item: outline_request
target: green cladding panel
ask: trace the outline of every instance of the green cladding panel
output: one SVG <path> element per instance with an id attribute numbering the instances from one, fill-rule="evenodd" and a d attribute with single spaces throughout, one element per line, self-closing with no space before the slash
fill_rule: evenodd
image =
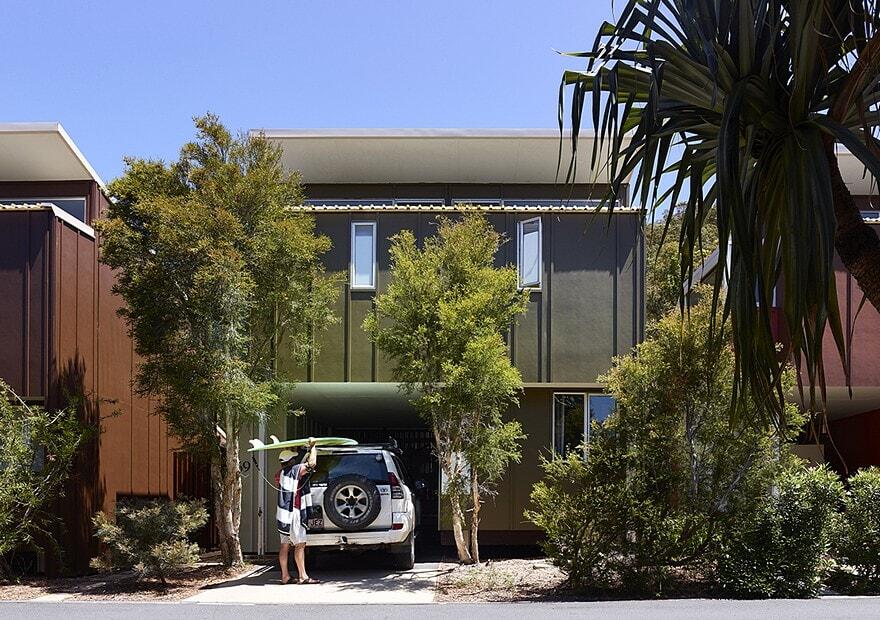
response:
<path id="1" fill-rule="evenodd" d="M 528 308 L 508 335 L 512 357 L 526 383 L 591 383 L 608 370 L 613 356 L 627 352 L 641 339 L 643 328 L 643 249 L 638 214 L 607 215 L 581 211 L 544 213 L 510 211 L 488 215 L 490 221 L 506 238 L 498 257 L 498 264 L 517 264 L 517 222 L 540 216 L 542 228 L 542 286 L 531 291 Z M 411 230 L 420 241 L 436 231 L 436 213 L 396 211 L 384 212 L 379 208 L 369 212 L 323 212 L 316 215 L 317 230 L 330 237 L 333 247 L 324 258 L 328 271 L 342 273 L 344 281 L 334 308 L 340 321 L 318 336 L 321 348 L 308 373 L 285 355 L 283 343 L 279 352 L 279 367 L 285 375 L 300 380 L 328 382 L 391 382 L 393 363 L 376 350 L 363 331 L 363 320 L 373 307 L 375 291 L 351 291 L 348 286 L 352 220 L 377 222 L 377 292 L 381 294 L 391 278 L 389 251 L 392 236 L 403 230 Z M 487 193 L 470 187 L 461 189 L 482 194 Z"/>

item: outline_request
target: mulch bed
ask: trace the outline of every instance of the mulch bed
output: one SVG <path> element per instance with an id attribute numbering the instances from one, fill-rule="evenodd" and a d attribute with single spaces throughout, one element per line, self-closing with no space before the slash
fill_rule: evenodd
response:
<path id="1" fill-rule="evenodd" d="M 151 579 L 138 579 L 137 575 L 130 571 L 56 579 L 24 579 L 18 582 L 0 583 L 0 600 L 28 600 L 51 594 L 66 596 L 65 600 L 116 600 L 125 601 L 180 600 L 192 596 L 204 587 L 246 575 L 256 568 L 250 564 L 241 569 L 229 569 L 217 563 L 202 563 L 192 568 L 175 571 L 167 576 L 168 587 L 164 591 L 158 581 Z"/>
<path id="2" fill-rule="evenodd" d="M 563 573 L 543 558 L 533 559 L 504 559 L 490 560 L 479 565 L 465 566 L 450 562 L 442 562 L 441 567 L 441 575 L 437 589 L 436 600 L 440 602 L 483 602 L 572 600 L 572 594 L 565 586 L 566 577 Z"/>

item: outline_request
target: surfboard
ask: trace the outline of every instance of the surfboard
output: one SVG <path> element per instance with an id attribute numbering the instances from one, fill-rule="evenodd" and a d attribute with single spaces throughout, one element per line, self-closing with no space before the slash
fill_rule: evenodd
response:
<path id="1" fill-rule="evenodd" d="M 308 445 L 310 439 L 314 439 L 317 446 L 352 446 L 357 445 L 357 441 L 351 439 L 339 437 L 324 437 L 306 438 L 281 441 L 274 435 L 270 435 L 271 443 L 267 444 L 256 438 L 248 440 L 252 447 L 247 452 L 254 452 L 270 450 L 304 447 Z"/>

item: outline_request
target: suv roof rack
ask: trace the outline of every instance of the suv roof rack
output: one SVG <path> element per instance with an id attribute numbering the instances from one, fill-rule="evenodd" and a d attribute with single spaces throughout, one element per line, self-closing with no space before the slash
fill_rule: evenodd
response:
<path id="1" fill-rule="evenodd" d="M 372 443 L 360 443 L 356 446 L 351 447 L 359 447 L 383 449 L 390 451 L 402 457 L 403 451 L 394 437 L 389 436 L 388 440 L 386 442 Z"/>

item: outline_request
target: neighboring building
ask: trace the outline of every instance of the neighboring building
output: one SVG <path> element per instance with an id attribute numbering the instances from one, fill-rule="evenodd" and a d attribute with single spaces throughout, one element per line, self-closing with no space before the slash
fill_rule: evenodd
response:
<path id="1" fill-rule="evenodd" d="M 410 472 L 428 483 L 431 499 L 423 508 L 423 537 L 437 531 L 439 475 L 431 435 L 391 378 L 393 363 L 374 347 L 361 327 L 363 320 L 390 279 L 389 237 L 408 228 L 421 240 L 435 232 L 436 216 L 474 209 L 484 214 L 507 238 L 498 258 L 499 264 L 517 264 L 521 286 L 531 291 L 528 311 L 508 333 L 511 355 L 526 384 L 519 407 L 510 412 L 527 432 L 522 463 L 511 467 L 496 498 L 482 508 L 481 541 L 487 544 L 535 543 L 539 532 L 522 517 L 533 485 L 540 477 L 539 457 L 570 449 L 581 441 L 588 426 L 586 411 L 603 418 L 613 406 L 597 378 L 611 367 L 612 356 L 626 353 L 642 339 L 644 327 L 644 261 L 639 212 L 628 207 L 627 195 L 618 196 L 619 206 L 612 216 L 596 212 L 596 200 L 606 189 L 607 176 L 588 169 L 589 154 L 582 158 L 582 168 L 573 187 L 557 181 L 558 132 L 554 131 L 508 130 L 265 131 L 282 149 L 286 168 L 301 171 L 308 203 L 299 208 L 314 215 L 318 232 L 328 235 L 334 245 L 324 260 L 329 271 L 346 274 L 334 311 L 342 320 L 321 336 L 321 353 L 305 367 L 290 363 L 281 345 L 278 365 L 281 375 L 298 380 L 289 406 L 306 412 L 253 431 L 258 436 L 344 435 L 363 441 L 379 441 L 393 435 L 402 445 Z M 246 551 L 275 551 L 273 488 L 260 483 L 246 485 L 241 539 Z M 263 456 L 259 468 L 270 478 L 277 466 Z M 591 138 L 581 137 L 581 152 L 590 154 Z M 247 464 L 249 481 L 259 481 L 261 475 Z"/>
<path id="2" fill-rule="evenodd" d="M 97 510 L 113 511 L 117 498 L 130 495 L 168 496 L 174 493 L 174 469 L 186 464 L 176 462 L 163 420 L 151 414 L 151 402 L 135 395 L 131 383 L 137 360 L 123 321 L 115 314 L 121 300 L 112 294 L 113 273 L 99 262 L 95 231 L 91 225 L 108 205 L 103 183 L 58 123 L 0 124 L 0 375 L 23 399 L 52 409 L 65 406 L 69 396 L 82 399 L 81 416 L 100 431 L 81 453 L 63 498 L 57 500 L 57 509 L 64 521 L 64 528 L 55 533 L 65 552 L 66 569 L 85 570 L 97 549 L 90 518 Z M 58 565 L 50 562 L 50 571 Z"/>
<path id="3" fill-rule="evenodd" d="M 862 306 L 863 292 L 836 254 L 834 263 L 841 320 L 844 333 L 850 343 L 848 353 L 851 372 L 851 385 L 847 386 L 844 370 L 833 338 L 829 330 L 824 337 L 823 358 L 826 381 L 826 408 L 829 428 L 823 433 L 822 444 L 812 448 L 800 446 L 801 454 L 815 461 L 827 462 L 841 473 L 852 472 L 861 467 L 880 464 L 880 313 L 866 300 Z M 841 149 L 839 157 L 842 174 L 866 221 L 880 234 L 880 202 L 876 182 L 851 153 Z M 718 255 L 715 251 L 705 262 L 701 268 L 695 271 L 694 280 L 709 281 L 717 267 Z M 781 312 L 782 296 L 779 291 L 774 301 L 773 322 L 777 334 L 784 338 L 785 329 Z"/>

